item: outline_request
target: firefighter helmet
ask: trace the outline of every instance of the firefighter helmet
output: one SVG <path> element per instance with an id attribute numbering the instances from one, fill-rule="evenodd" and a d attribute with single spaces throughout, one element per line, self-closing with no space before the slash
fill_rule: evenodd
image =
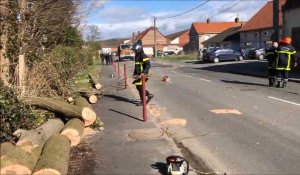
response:
<path id="1" fill-rule="evenodd" d="M 291 44 L 292 43 L 292 39 L 289 37 L 285 37 L 283 38 L 278 42 L 282 43 Z"/>
<path id="2" fill-rule="evenodd" d="M 138 41 L 134 43 L 132 49 L 137 53 L 141 53 L 143 48 L 142 49 L 142 45 L 140 41 Z"/>

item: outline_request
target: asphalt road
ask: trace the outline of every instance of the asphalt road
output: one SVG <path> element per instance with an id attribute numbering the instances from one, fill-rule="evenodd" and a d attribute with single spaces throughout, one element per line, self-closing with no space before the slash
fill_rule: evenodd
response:
<path id="1" fill-rule="evenodd" d="M 226 69 L 241 69 L 250 68 L 252 62 L 235 63 L 231 62 L 215 64 L 198 64 L 194 62 L 187 62 L 173 63 L 152 61 L 151 77 L 147 87 L 155 97 L 149 106 L 153 110 L 165 109 L 157 116 L 160 121 L 171 119 L 183 119 L 187 121 L 186 126 L 173 125 L 168 126 L 167 130 L 176 142 L 185 147 L 198 163 L 203 162 L 217 173 L 244 174 L 300 174 L 300 168 L 300 83 L 289 82 L 287 88 L 282 89 L 267 87 L 267 79 L 230 73 L 224 73 L 220 67 L 226 67 Z M 227 109 L 227 113 L 219 114 L 211 111 L 221 109 Z M 162 82 L 161 80 L 166 74 L 169 78 L 169 82 Z"/>

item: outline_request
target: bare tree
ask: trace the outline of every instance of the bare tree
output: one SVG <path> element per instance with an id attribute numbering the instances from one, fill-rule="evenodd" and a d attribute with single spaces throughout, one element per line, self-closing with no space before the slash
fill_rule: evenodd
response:
<path id="1" fill-rule="evenodd" d="M 87 28 L 87 40 L 90 42 L 94 42 L 101 39 L 101 31 L 99 26 L 95 25 L 89 25 Z"/>

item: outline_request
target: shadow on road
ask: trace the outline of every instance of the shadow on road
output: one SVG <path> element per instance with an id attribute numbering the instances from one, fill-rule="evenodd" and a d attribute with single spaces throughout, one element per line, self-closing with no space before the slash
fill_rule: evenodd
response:
<path id="1" fill-rule="evenodd" d="M 199 64 L 208 64 L 210 62 L 208 62 L 197 60 L 193 61 L 186 61 L 185 63 Z"/>
<path id="2" fill-rule="evenodd" d="M 119 96 L 107 94 L 103 96 L 106 97 L 114 99 L 117 101 L 121 101 L 129 103 L 135 104 L 138 102 L 135 100 L 133 100 Z"/>
<path id="3" fill-rule="evenodd" d="M 268 85 L 255 83 L 246 82 L 238 81 L 233 81 L 225 80 L 221 80 L 222 82 L 234 84 L 249 85 L 257 86 L 266 87 L 270 87 Z"/>
<path id="4" fill-rule="evenodd" d="M 126 114 L 124 113 L 113 109 L 109 109 L 110 111 L 123 115 L 128 117 L 139 121 L 143 121 L 143 120 L 136 117 L 132 116 L 128 114 Z"/>
<path id="5" fill-rule="evenodd" d="M 235 74 L 242 75 L 251 76 L 255 77 L 266 78 L 268 74 L 267 69 L 267 62 L 263 61 L 247 61 L 243 62 L 235 62 L 227 64 L 213 64 L 209 66 L 198 68 L 194 68 L 196 69 L 207 70 L 205 71 L 221 72 Z M 290 74 L 290 78 L 293 78 L 300 79 L 300 69 L 298 66 L 297 68 L 291 71 Z"/>
<path id="6" fill-rule="evenodd" d="M 166 163 L 158 162 L 156 163 L 151 165 L 152 168 L 154 169 L 158 169 L 161 174 L 162 175 L 167 175 L 167 164 Z"/>

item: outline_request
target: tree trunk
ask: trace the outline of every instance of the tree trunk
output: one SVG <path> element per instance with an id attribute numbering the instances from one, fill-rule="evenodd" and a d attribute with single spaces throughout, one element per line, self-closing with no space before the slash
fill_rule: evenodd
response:
<path id="1" fill-rule="evenodd" d="M 2 80 L 5 86 L 9 84 L 9 70 L 10 62 L 9 57 L 8 59 L 6 55 L 7 53 L 8 35 L 8 31 L 9 25 L 8 21 L 4 21 L 8 15 L 9 11 L 8 10 L 8 0 L 1 0 L 1 4 L 2 8 L 0 8 L 0 16 L 4 18 L 2 19 L 0 19 L 0 28 L 2 28 L 0 39 L 0 80 Z"/>
<path id="2" fill-rule="evenodd" d="M 58 134 L 60 135 L 55 135 L 50 138 L 45 145 L 41 156 L 33 171 L 33 175 L 62 175 L 67 174 L 69 163 L 70 146 L 70 142 L 68 138 L 64 135 Z"/>
<path id="3" fill-rule="evenodd" d="M 6 143 L 2 143 L 0 146 L 0 156 L 2 157 L 7 155 L 7 154 L 15 149 L 15 146 L 10 142 L 4 142 Z"/>
<path id="4" fill-rule="evenodd" d="M 67 117 L 70 118 L 77 118 L 83 120 L 85 126 L 89 126 L 89 125 L 93 124 L 96 119 L 96 115 L 94 111 L 88 107 L 84 107 L 72 105 L 62 101 L 49 98 L 29 97 L 23 98 L 23 102 L 28 105 L 32 105 L 45 109 L 49 110 L 53 112 L 62 114 Z"/>
<path id="5" fill-rule="evenodd" d="M 83 133 L 84 127 L 84 123 L 80 120 L 76 118 L 69 120 L 66 124 L 64 128 L 61 133 L 63 135 L 67 136 L 69 139 L 71 143 L 71 146 L 75 146 L 79 144 L 81 137 Z"/>
<path id="6" fill-rule="evenodd" d="M 95 104 L 97 101 L 97 96 L 90 92 L 85 92 L 80 94 L 82 95 L 82 96 L 88 99 L 88 100 L 91 104 Z"/>
<path id="7" fill-rule="evenodd" d="M 64 123 L 59 119 L 49 119 L 49 120 L 39 127 L 34 130 L 26 130 L 20 129 L 16 130 L 13 134 L 19 138 L 19 139 L 16 145 L 21 145 L 26 142 L 30 142 L 34 145 L 32 146 L 40 145 L 46 142 L 51 136 L 60 132 L 64 127 Z"/>
<path id="8" fill-rule="evenodd" d="M 99 81 L 98 78 L 97 78 L 94 76 L 90 74 L 89 76 L 94 85 L 97 90 L 101 89 L 102 86 Z"/>
<path id="9" fill-rule="evenodd" d="M 17 130 L 13 135 L 19 136 L 19 140 L 15 149 L 11 151 L 5 156 L 1 157 L 1 174 L 7 174 L 24 175 L 31 174 L 33 169 L 35 166 L 41 154 L 43 147 L 45 143 L 52 135 L 57 134 L 61 131 L 64 125 L 62 121 L 57 119 L 51 119 L 39 127 L 35 130 L 28 130 L 30 131 L 22 130 Z"/>
<path id="10" fill-rule="evenodd" d="M 85 98 L 81 97 L 79 97 L 75 99 L 74 104 L 78 106 L 87 107 L 91 108 L 92 110 L 92 107 Z"/>

